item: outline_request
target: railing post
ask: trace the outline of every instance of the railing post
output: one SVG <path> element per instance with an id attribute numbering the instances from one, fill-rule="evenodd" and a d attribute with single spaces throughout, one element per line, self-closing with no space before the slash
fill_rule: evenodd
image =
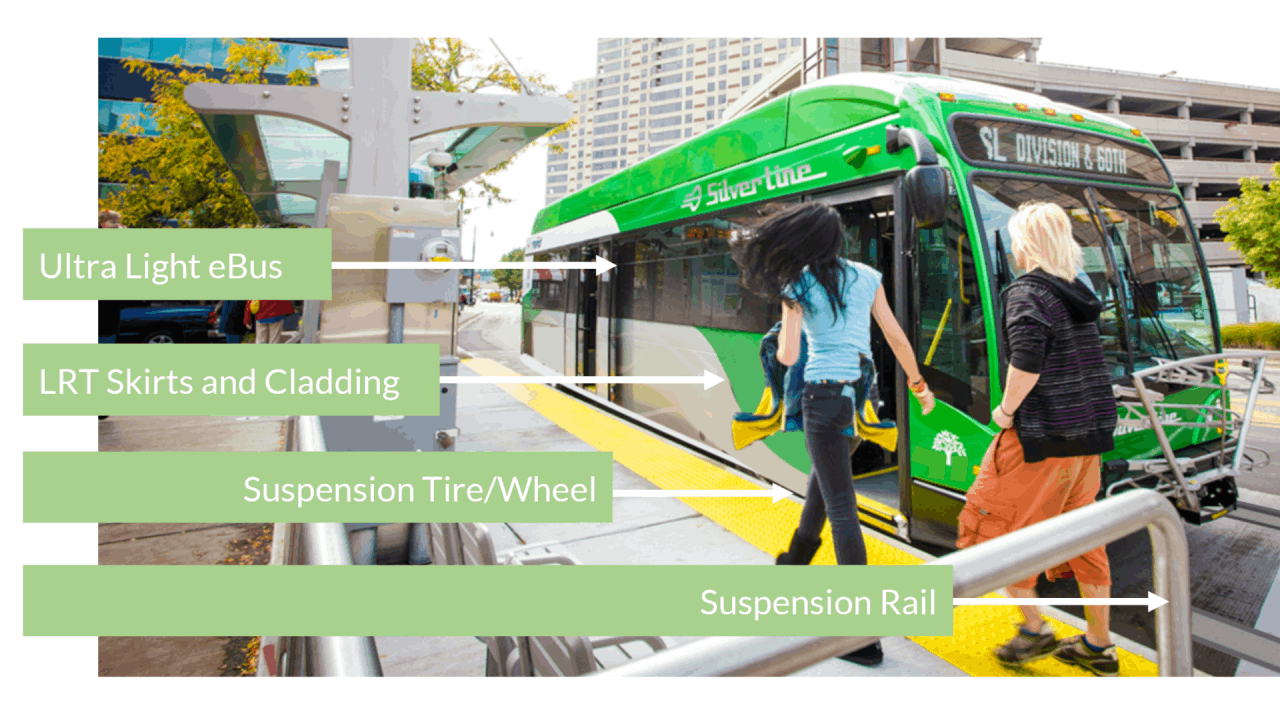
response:
<path id="1" fill-rule="evenodd" d="M 373 637 L 345 636 L 322 636 L 318 637 L 289 638 L 285 640 L 288 675 L 340 677 L 371 677 L 383 676 Z M 351 544 L 344 523 L 296 523 L 291 525 L 292 538 L 289 564 L 312 565 L 354 565 Z M 296 419 L 295 427 L 298 437 L 297 449 L 304 452 L 324 452 L 326 448 L 319 420 L 317 416 L 301 416 Z"/>
<path id="2" fill-rule="evenodd" d="M 1187 541 L 1181 518 L 1174 513 L 1158 516 L 1148 527 L 1152 547 L 1153 593 L 1170 601 L 1167 605 L 1156 609 L 1156 648 L 1160 676 L 1191 676 L 1193 672 L 1192 655 L 1191 610 L 1189 595 L 1189 566 Z"/>

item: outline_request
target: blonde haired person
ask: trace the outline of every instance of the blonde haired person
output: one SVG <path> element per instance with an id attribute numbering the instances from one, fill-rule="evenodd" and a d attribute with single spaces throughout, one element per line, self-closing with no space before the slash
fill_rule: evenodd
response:
<path id="1" fill-rule="evenodd" d="M 1082 265 L 1082 250 L 1072 237 L 1069 217 L 1060 206 L 1049 203 L 1023 204 L 1008 223 L 1014 262 L 1025 272 L 1003 291 L 1003 330 L 1010 356 L 1003 398 L 992 418 L 1001 429 L 986 453 L 959 519 L 958 547 L 966 547 L 1093 503 L 1100 489 L 1100 455 L 1112 450 L 1117 411 L 1097 325 L 1102 303 L 1077 276 Z M 1021 606 L 1025 621 L 1013 639 L 996 650 L 996 657 L 1006 665 L 1021 665 L 1050 655 L 1102 676 L 1119 673 L 1118 657 L 1109 637 L 1109 607 L 1087 606 L 1088 632 L 1059 642 L 1036 606 Z M 1110 566 L 1104 545 L 1047 572 L 1050 579 L 1075 576 L 1084 597 L 1110 597 Z M 1008 588 L 1015 598 L 1035 598 L 1036 574 Z"/>
<path id="2" fill-rule="evenodd" d="M 1072 236 L 1070 220 L 1066 212 L 1056 204 L 1040 202 L 1023 203 L 1009 221 L 1008 226 L 1012 241 L 1011 250 L 1019 266 L 1026 271 L 1039 270 L 1070 283 L 1075 281 L 1083 263 L 1082 249 Z"/>

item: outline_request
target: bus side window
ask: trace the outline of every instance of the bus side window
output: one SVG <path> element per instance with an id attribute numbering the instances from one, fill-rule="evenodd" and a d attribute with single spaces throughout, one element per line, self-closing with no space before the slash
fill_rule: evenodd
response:
<path id="1" fill-rule="evenodd" d="M 917 356 L 924 377 L 937 397 L 985 424 L 990 421 L 990 398 L 985 323 L 973 252 L 974 243 L 967 233 L 959 206 L 953 199 L 951 211 L 943 227 L 933 230 L 917 230 L 915 276 L 910 286 L 916 321 L 915 335 Z"/>

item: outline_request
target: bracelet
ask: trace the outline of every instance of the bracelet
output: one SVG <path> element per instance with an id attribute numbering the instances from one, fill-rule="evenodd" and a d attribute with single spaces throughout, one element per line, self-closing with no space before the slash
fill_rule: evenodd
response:
<path id="1" fill-rule="evenodd" d="M 997 409 L 1003 414 L 1007 417 L 1013 418 L 1013 414 L 1005 411 L 1003 407 L 1003 403 L 1000 403 Z"/>
<path id="2" fill-rule="evenodd" d="M 914 392 L 921 392 L 928 388 L 922 376 L 916 381 L 909 381 L 908 386 Z"/>

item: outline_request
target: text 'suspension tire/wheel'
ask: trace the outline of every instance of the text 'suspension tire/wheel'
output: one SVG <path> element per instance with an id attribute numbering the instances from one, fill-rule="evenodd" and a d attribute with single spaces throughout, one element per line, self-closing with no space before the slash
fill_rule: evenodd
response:
<path id="1" fill-rule="evenodd" d="M 175 334 L 170 331 L 161 330 L 149 333 L 144 339 L 144 343 L 149 344 L 174 344 L 179 342 L 176 338 Z"/>

